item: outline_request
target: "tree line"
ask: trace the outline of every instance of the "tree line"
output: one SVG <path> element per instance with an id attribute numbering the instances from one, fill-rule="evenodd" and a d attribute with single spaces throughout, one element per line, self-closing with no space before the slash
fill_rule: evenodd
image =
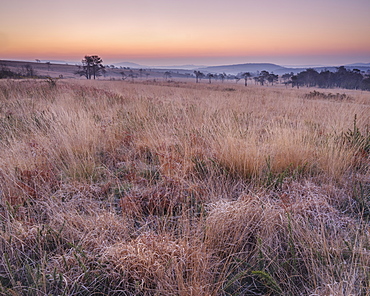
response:
<path id="1" fill-rule="evenodd" d="M 320 73 L 314 69 L 310 68 L 295 75 L 290 74 L 290 81 L 284 82 L 298 88 L 305 86 L 309 87 L 330 88 L 361 89 L 359 90 L 370 90 L 370 74 L 362 74 L 360 70 L 356 69 L 350 70 L 346 69 L 344 66 L 340 66 L 335 73 L 328 70 L 322 71 Z M 283 75 L 282 77 L 284 78 L 288 77 Z"/>
<path id="2" fill-rule="evenodd" d="M 343 66 L 338 67 L 336 72 L 332 72 L 328 70 L 319 72 L 314 69 L 310 68 L 295 75 L 292 73 L 288 73 L 281 76 L 280 77 L 285 85 L 291 85 L 298 88 L 303 86 L 325 88 L 340 88 L 351 89 L 370 90 L 370 74 L 363 74 L 359 69 L 348 70 Z M 198 84 L 202 78 L 208 78 L 210 84 L 212 78 L 224 81 L 224 79 L 233 80 L 233 79 L 237 82 L 243 78 L 245 81 L 244 83 L 246 87 L 248 79 L 253 79 L 256 84 L 265 85 L 277 83 L 279 80 L 279 75 L 263 70 L 254 75 L 248 72 L 242 73 L 235 75 L 228 75 L 224 73 L 220 74 L 205 74 L 199 71 L 194 71 L 194 75 Z"/>
<path id="3" fill-rule="evenodd" d="M 335 73 L 328 70 L 320 71 L 310 68 L 295 75 L 292 73 L 288 73 L 281 76 L 284 84 L 299 88 L 304 86 L 308 87 L 331 88 L 357 89 L 370 91 L 370 73 L 364 74 L 359 69 L 347 70 L 344 66 L 340 66 Z M 197 84 L 204 78 L 207 78 L 210 84 L 213 79 L 224 81 L 225 79 L 230 80 L 235 80 L 236 84 L 239 80 L 244 79 L 244 85 L 247 87 L 249 79 L 253 79 L 256 84 L 264 85 L 277 83 L 279 79 L 278 75 L 264 71 L 258 72 L 255 76 L 248 72 L 244 72 L 234 75 L 224 73 L 218 74 L 209 73 L 205 74 L 196 69 L 193 73 Z M 89 79 L 94 79 L 106 73 L 105 67 L 101 58 L 96 55 L 86 55 L 82 61 L 82 64 L 74 74 L 83 76 Z M 13 72 L 3 65 L 0 70 L 0 78 L 24 78 L 22 77 L 36 78 L 37 74 L 29 64 L 22 66 L 22 71 L 18 73 Z M 172 77 L 171 72 L 168 71 L 163 74 L 166 80 Z M 133 73 L 127 76 L 125 72 L 121 72 L 122 78 L 130 77 L 135 78 Z"/>
<path id="4" fill-rule="evenodd" d="M 336 72 L 331 72 L 327 70 L 319 72 L 314 69 L 310 68 L 295 75 L 293 73 L 281 75 L 281 77 L 286 85 L 292 84 L 291 85 L 298 88 L 303 86 L 325 88 L 340 88 L 353 89 L 370 90 L 370 74 L 363 75 L 359 69 L 347 70 L 344 66 L 340 66 Z M 226 74 L 227 73 L 215 74 L 210 73 L 205 74 L 198 70 L 194 70 L 194 74 L 197 84 L 204 78 L 207 78 L 210 84 L 212 79 L 221 80 L 222 82 L 226 79 L 231 80 L 235 80 L 236 83 L 243 78 L 245 87 L 248 85 L 248 80 L 253 78 L 256 84 L 264 85 L 277 83 L 279 79 L 278 75 L 264 70 L 254 75 L 248 72 L 243 72 L 236 75 Z M 86 77 L 88 79 L 96 79 L 96 77 L 103 75 L 106 71 L 101 58 L 96 55 L 91 56 L 85 56 L 79 69 L 75 73 L 75 74 Z M 171 72 L 168 71 L 164 73 L 165 80 L 172 77 Z M 123 78 L 130 77 L 134 78 L 133 74 L 127 76 L 124 72 L 121 72 Z"/>
<path id="5" fill-rule="evenodd" d="M 259 73 L 255 76 L 253 75 L 249 72 L 242 72 L 236 75 L 228 74 L 224 73 L 218 74 L 213 74 L 211 73 L 205 74 L 200 71 L 197 70 L 193 72 L 196 79 L 196 83 L 199 83 L 203 78 L 207 78 L 211 84 L 212 80 L 212 79 L 224 81 L 225 79 L 230 80 L 235 80 L 236 83 L 240 81 L 242 79 L 244 79 L 244 85 L 247 86 L 248 84 L 248 80 L 252 78 L 254 79 L 255 83 L 256 84 L 265 85 L 269 83 L 272 85 L 278 81 L 279 76 L 277 75 L 264 70 Z"/>

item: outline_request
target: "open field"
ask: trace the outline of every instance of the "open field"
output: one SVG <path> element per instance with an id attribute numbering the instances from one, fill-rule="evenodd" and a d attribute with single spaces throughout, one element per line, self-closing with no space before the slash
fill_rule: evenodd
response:
<path id="1" fill-rule="evenodd" d="M 245 86 L 235 84 L 176 82 L 168 83 L 113 81 L 57 80 L 56 84 L 41 80 L 0 80 L 0 254 L 0 294 L 9 295 L 370 295 L 370 171 L 370 92 L 300 88 Z"/>
<path id="2" fill-rule="evenodd" d="M 16 61 L 0 60 L 0 71 L 3 69 L 7 69 L 15 73 L 19 73 L 22 75 L 26 76 L 27 72 L 26 67 L 31 67 L 35 76 L 39 76 L 55 78 L 63 77 L 69 79 L 87 79 L 74 73 L 79 70 L 78 65 L 70 64 L 39 62 Z M 139 69 L 117 68 L 119 67 L 112 68 L 107 65 L 106 66 L 104 75 L 97 77 L 97 79 L 108 80 L 122 80 L 122 72 L 125 73 L 125 79 L 130 80 L 148 81 L 149 80 L 165 80 L 164 73 L 169 70 L 165 69 Z M 171 76 L 177 80 L 181 80 L 182 79 L 194 81 L 195 79 L 189 77 L 193 71 L 189 70 L 180 70 L 171 70 Z M 136 78 L 129 78 L 130 75 L 134 76 Z"/>

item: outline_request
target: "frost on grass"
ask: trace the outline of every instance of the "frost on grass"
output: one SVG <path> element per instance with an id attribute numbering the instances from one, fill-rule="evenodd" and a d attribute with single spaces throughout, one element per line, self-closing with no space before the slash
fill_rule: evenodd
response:
<path id="1" fill-rule="evenodd" d="M 351 295 L 369 295 L 369 231 L 370 201 L 368 135 L 369 93 L 349 91 L 348 98 L 335 100 L 315 96 L 315 101 L 305 98 L 306 90 L 251 86 L 247 88 L 232 84 L 235 91 L 224 92 L 226 86 L 185 83 L 179 84 L 68 81 L 60 80 L 54 88 L 44 81 L 0 81 L 0 254 L 0 293 L 7 295 L 90 295 L 97 293 L 108 295 Z"/>

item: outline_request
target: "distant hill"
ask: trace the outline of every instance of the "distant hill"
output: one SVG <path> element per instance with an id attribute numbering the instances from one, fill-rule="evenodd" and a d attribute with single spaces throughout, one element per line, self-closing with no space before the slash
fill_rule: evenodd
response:
<path id="1" fill-rule="evenodd" d="M 263 71 L 264 70 L 270 72 L 274 72 L 275 74 L 279 74 L 282 72 L 286 73 L 289 72 L 289 68 L 286 68 L 275 64 L 269 63 L 247 63 L 243 64 L 226 65 L 218 66 L 212 66 L 208 67 L 200 68 L 198 70 L 206 72 L 217 73 L 221 73 L 225 72 L 227 74 L 237 74 L 241 72 L 246 72 L 255 73 L 259 71 Z"/>
<path id="2" fill-rule="evenodd" d="M 150 68 L 156 69 L 160 69 L 175 70 L 193 70 L 206 67 L 207 66 L 201 65 L 196 65 L 191 64 L 187 65 L 182 65 L 164 66 L 154 66 Z"/>
<path id="3" fill-rule="evenodd" d="M 129 67 L 135 69 L 161 69 L 170 70 L 192 70 L 204 67 L 206 67 L 207 66 L 199 65 L 195 65 L 191 64 L 185 65 L 180 65 L 160 66 L 148 66 L 135 63 L 131 62 L 120 62 L 118 63 L 111 63 L 114 65 L 118 67 Z"/>
<path id="4" fill-rule="evenodd" d="M 111 63 L 114 65 L 120 67 L 128 67 L 136 69 L 140 69 L 149 68 L 148 66 L 141 65 L 136 63 L 128 62 L 122 62 L 118 63 Z"/>
<path id="5" fill-rule="evenodd" d="M 351 64 L 345 65 L 345 67 L 366 67 L 370 68 L 370 63 L 355 63 Z"/>
<path id="6" fill-rule="evenodd" d="M 62 60 L 42 60 L 39 62 L 44 63 L 45 63 L 49 62 L 53 64 L 71 64 L 73 65 L 77 63 L 71 62 L 70 62 Z M 81 63 L 80 61 L 79 63 Z"/>
<path id="7" fill-rule="evenodd" d="M 275 74 L 282 75 L 286 73 L 292 73 L 296 74 L 300 72 L 304 71 L 309 68 L 312 68 L 319 72 L 328 70 L 332 72 L 335 72 L 339 66 L 323 66 L 291 67 L 286 67 L 270 63 L 247 63 L 243 64 L 226 65 L 218 66 L 213 66 L 198 68 L 197 70 L 207 73 L 223 73 L 236 75 L 242 72 L 249 72 L 252 74 L 263 71 L 264 70 Z M 357 63 L 344 66 L 349 70 L 358 69 L 364 72 L 370 71 L 370 63 Z"/>

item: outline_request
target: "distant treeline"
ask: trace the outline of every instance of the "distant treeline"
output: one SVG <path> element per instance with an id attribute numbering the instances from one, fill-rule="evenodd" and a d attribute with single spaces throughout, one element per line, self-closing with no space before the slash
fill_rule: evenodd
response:
<path id="1" fill-rule="evenodd" d="M 285 82 L 287 84 L 292 84 L 292 87 L 296 87 L 305 86 L 309 87 L 330 88 L 338 88 L 353 89 L 370 90 L 370 74 L 362 74 L 360 70 L 356 69 L 351 70 L 347 70 L 344 66 L 340 66 L 336 72 L 324 71 L 318 72 L 314 69 L 306 69 L 305 71 L 301 72 L 296 75 L 288 74 L 283 75 L 282 78 L 285 79 L 290 78 L 290 80 Z"/>
<path id="2" fill-rule="evenodd" d="M 288 73 L 281 76 L 284 84 L 299 88 L 304 86 L 308 87 L 331 88 L 357 89 L 370 91 L 370 73 L 364 73 L 357 69 L 347 70 L 344 66 L 340 66 L 335 73 L 327 70 L 319 72 L 314 69 L 310 68 L 295 75 L 292 73 Z M 237 83 L 241 78 L 245 78 L 245 84 L 247 87 L 247 80 L 253 77 L 256 84 L 264 85 L 269 83 L 273 85 L 274 83 L 278 81 L 278 75 L 266 71 L 262 71 L 255 76 L 247 72 L 236 75 L 216 74 L 209 74 L 205 75 L 199 71 L 194 71 L 198 83 L 202 77 L 208 77 L 210 84 L 212 79 L 220 79 L 224 82 L 224 79 L 235 79 Z M 0 64 L 0 79 L 9 78 L 13 79 L 28 78 L 43 78 L 47 77 L 37 75 L 36 71 L 28 64 L 23 65 L 18 72 L 11 71 L 8 67 Z"/>

